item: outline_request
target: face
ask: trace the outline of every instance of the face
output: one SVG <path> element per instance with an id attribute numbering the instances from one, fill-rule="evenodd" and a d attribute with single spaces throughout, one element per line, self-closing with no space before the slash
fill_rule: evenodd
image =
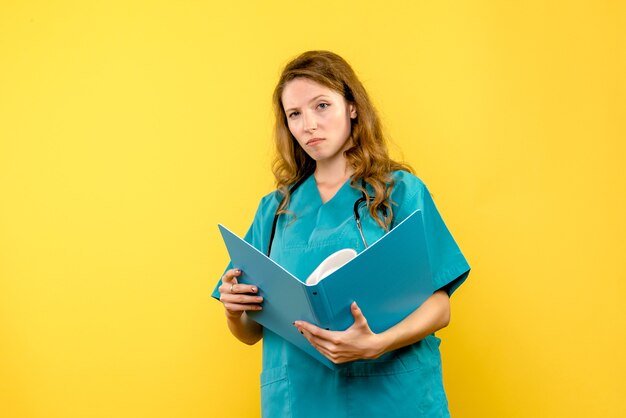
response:
<path id="1" fill-rule="evenodd" d="M 287 118 L 289 130 L 306 153 L 318 163 L 326 163 L 344 158 L 343 153 L 350 145 L 347 140 L 351 132 L 351 120 L 357 117 L 355 105 L 347 102 L 342 95 L 309 79 L 303 78 L 297 78 L 286 84 L 282 94 L 282 103 Z"/>

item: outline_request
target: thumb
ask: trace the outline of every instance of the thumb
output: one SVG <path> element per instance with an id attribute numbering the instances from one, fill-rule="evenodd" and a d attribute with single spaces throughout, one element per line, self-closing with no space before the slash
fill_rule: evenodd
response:
<path id="1" fill-rule="evenodd" d="M 368 327 L 368 324 L 366 319 L 356 302 L 351 303 L 351 311 L 355 321 L 353 325 L 364 327 Z"/>

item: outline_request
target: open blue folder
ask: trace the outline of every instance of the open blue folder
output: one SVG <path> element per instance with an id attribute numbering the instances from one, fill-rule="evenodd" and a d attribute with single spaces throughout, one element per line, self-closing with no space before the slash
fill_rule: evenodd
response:
<path id="1" fill-rule="evenodd" d="M 372 331 L 379 333 L 398 323 L 422 304 L 434 291 L 423 226 L 422 214 L 419 209 L 350 261 L 315 285 L 308 285 L 294 276 L 268 257 L 221 225 L 219 227 L 234 267 L 240 268 L 244 273 L 239 279 L 239 283 L 254 284 L 259 288 L 259 295 L 264 296 L 263 311 L 246 311 L 249 317 L 303 350 L 327 366 L 334 369 L 339 368 L 316 350 L 292 324 L 295 320 L 305 320 L 327 330 L 346 330 L 354 321 L 350 308 L 351 302 L 356 301 L 365 316 Z"/>

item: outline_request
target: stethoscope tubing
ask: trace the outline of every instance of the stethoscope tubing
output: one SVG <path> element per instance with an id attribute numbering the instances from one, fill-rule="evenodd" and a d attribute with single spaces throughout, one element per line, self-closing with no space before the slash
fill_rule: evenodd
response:
<path id="1" fill-rule="evenodd" d="M 361 238 L 366 248 L 369 246 L 365 238 L 362 228 L 361 219 L 359 213 L 359 208 L 361 204 L 368 201 L 368 198 L 364 191 L 361 191 L 362 196 L 355 201 L 353 208 L 353 215 Z M 276 232 L 277 224 L 280 215 L 277 208 L 274 217 L 268 245 L 267 256 L 270 257 L 272 246 Z M 290 189 L 289 194 L 292 195 L 304 182 L 309 176 L 304 176 L 296 182 Z M 279 209 L 286 198 L 286 194 L 282 199 L 278 206 Z M 387 216 L 386 210 L 383 207 L 383 217 Z M 365 187 L 365 181 L 361 179 L 361 183 L 364 189 Z M 369 201 L 373 201 L 373 197 L 369 197 Z"/>

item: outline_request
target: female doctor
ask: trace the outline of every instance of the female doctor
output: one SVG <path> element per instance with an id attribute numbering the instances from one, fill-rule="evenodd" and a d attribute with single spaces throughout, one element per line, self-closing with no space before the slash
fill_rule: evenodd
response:
<path id="1" fill-rule="evenodd" d="M 295 321 L 294 325 L 317 350 L 333 362 L 343 366 L 333 371 L 290 343 L 248 318 L 246 311 L 261 310 L 264 302 L 257 287 L 237 282 L 239 276 L 246 273 L 235 268 L 227 270 L 212 294 L 223 303 L 228 326 L 233 335 L 246 344 L 254 344 L 263 338 L 263 353 L 261 381 L 261 404 L 263 417 L 299 418 L 310 417 L 449 417 L 442 379 L 439 339 L 433 333 L 448 325 L 450 317 L 450 295 L 467 277 L 469 266 L 441 218 L 424 184 L 412 174 L 410 168 L 389 158 L 378 116 L 363 86 L 347 62 L 337 55 L 326 51 L 309 51 L 292 60 L 283 71 L 274 93 L 276 156 L 273 169 L 278 189 L 263 198 L 245 239 L 297 277 L 306 278 L 327 256 L 340 249 L 353 248 L 359 253 L 417 209 L 422 210 L 430 262 L 436 291 L 417 309 L 398 324 L 378 334 L 372 332 L 365 316 L 356 302 L 351 305 L 354 324 L 344 331 L 328 331 L 303 321 Z M 393 287 L 394 277 L 379 277 Z"/>

